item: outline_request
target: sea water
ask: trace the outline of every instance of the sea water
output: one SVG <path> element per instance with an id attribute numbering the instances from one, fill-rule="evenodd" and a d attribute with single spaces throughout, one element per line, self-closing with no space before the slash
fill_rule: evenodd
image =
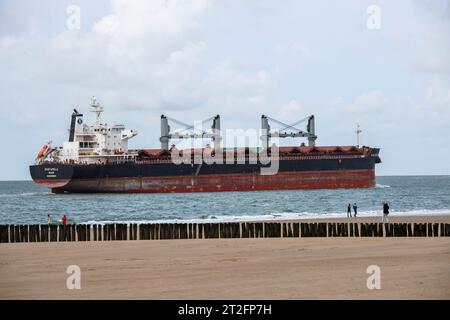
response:
<path id="1" fill-rule="evenodd" d="M 368 189 L 345 189 L 297 190 L 240 192 L 190 193 L 157 194 L 52 194 L 48 189 L 38 186 L 30 181 L 10 181 L 0 182 L 0 224 L 27 223 L 47 223 L 47 213 L 56 221 L 65 213 L 71 220 L 78 223 L 134 222 L 155 221 L 173 222 L 206 220 L 221 221 L 275 219 L 293 219 L 317 217 L 345 217 L 348 203 L 358 203 L 358 216 L 373 216 L 380 215 L 383 201 L 389 201 L 392 215 L 406 215 L 450 213 L 450 176 L 377 176 L 377 187 Z"/>

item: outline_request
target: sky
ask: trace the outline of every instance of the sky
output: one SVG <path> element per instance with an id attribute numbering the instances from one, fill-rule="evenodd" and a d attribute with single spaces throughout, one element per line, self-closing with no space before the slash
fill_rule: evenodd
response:
<path id="1" fill-rule="evenodd" d="M 381 148 L 382 164 L 377 166 L 377 175 L 417 175 L 450 174 L 450 0 L 431 0 L 368 1 L 362 0 L 329 1 L 267 0 L 82 0 L 0 0 L 0 133 L 2 137 L 3 155 L 0 159 L 0 180 L 30 180 L 28 166 L 32 164 L 41 146 L 49 140 L 58 146 L 67 140 L 71 112 L 74 107 L 94 121 L 89 111 L 90 98 L 95 95 L 105 108 L 104 121 L 123 123 L 140 133 L 130 141 L 130 148 L 159 148 L 159 120 L 162 113 L 189 123 L 220 114 L 223 128 L 259 128 L 261 115 L 265 114 L 284 122 L 293 122 L 314 113 L 319 145 L 354 145 L 356 123 L 361 125 L 361 144 Z M 304 141 L 287 139 L 284 145 L 297 145 Z"/>

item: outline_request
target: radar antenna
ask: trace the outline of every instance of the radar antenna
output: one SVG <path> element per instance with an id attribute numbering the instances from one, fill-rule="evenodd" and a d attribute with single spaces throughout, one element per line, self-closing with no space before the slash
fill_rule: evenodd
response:
<path id="1" fill-rule="evenodd" d="M 94 112 L 96 115 L 96 123 L 97 125 L 100 124 L 101 113 L 104 111 L 103 106 L 100 105 L 100 104 L 95 97 L 94 95 L 91 99 L 91 112 Z"/>

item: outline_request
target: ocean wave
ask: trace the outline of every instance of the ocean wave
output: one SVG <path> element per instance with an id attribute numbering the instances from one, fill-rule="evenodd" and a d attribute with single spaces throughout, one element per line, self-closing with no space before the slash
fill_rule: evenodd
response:
<path id="1" fill-rule="evenodd" d="M 130 223 L 138 224 L 151 223 L 191 223 L 236 222 L 249 221 L 247 222 L 269 221 L 313 219 L 340 218 L 346 217 L 346 212 L 324 213 L 316 213 L 304 212 L 292 213 L 281 212 L 277 213 L 258 215 L 213 215 L 207 216 L 205 215 L 197 218 L 175 219 L 136 220 L 91 220 L 85 223 L 88 224 L 98 224 L 121 223 L 127 224 Z M 424 209 L 401 211 L 390 210 L 390 216 L 412 216 L 435 215 L 450 215 L 450 208 L 435 210 Z M 358 217 L 381 217 L 383 211 L 379 210 L 370 210 L 358 212 Z"/>
<path id="2" fill-rule="evenodd" d="M 11 198 L 24 197 L 39 196 L 52 195 L 52 193 L 50 192 L 25 192 L 21 193 L 6 193 L 0 194 L 0 198 Z"/>
<path id="3" fill-rule="evenodd" d="M 392 186 L 380 184 L 376 184 L 376 188 L 389 188 Z"/>
<path id="4" fill-rule="evenodd" d="M 18 196 L 24 197 L 31 196 L 35 196 L 50 195 L 54 195 L 50 192 L 49 191 L 45 192 L 27 192 L 18 194 Z"/>

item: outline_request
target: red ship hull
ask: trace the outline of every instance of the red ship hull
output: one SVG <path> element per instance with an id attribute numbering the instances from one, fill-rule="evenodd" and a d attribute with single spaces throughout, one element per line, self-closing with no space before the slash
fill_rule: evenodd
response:
<path id="1" fill-rule="evenodd" d="M 73 179 L 60 189 L 58 184 L 51 189 L 55 193 L 63 192 L 90 193 L 99 192 L 112 193 L 116 192 L 143 193 L 167 193 L 190 192 L 212 192 L 235 191 L 275 190 L 304 189 L 325 189 L 348 188 L 369 188 L 375 186 L 375 177 L 374 170 L 352 170 L 305 172 L 282 172 L 275 175 L 244 174 L 210 175 L 205 176 L 149 177 L 135 177 L 92 179 Z"/>

